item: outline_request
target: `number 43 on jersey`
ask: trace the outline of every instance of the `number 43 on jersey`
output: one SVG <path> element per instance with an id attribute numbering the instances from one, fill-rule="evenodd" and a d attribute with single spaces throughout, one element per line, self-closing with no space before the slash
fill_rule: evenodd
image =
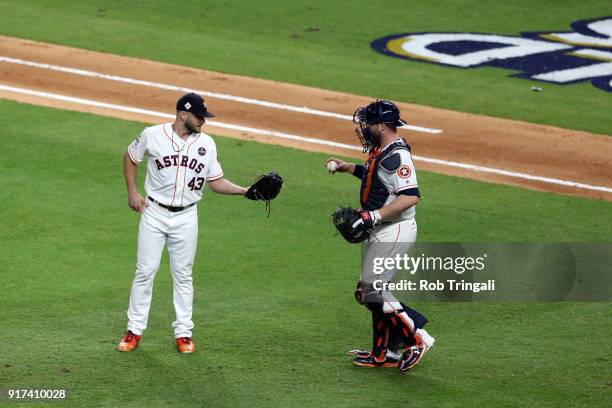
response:
<path id="1" fill-rule="evenodd" d="M 201 190 L 203 186 L 205 179 L 206 178 L 200 177 L 193 177 L 189 183 L 187 185 L 190 189 L 192 191 L 197 190 Z"/>

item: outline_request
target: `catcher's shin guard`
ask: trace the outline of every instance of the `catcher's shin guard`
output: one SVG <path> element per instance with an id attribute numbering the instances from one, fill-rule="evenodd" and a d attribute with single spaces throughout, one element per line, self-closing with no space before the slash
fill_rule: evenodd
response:
<path id="1" fill-rule="evenodd" d="M 401 338 L 397 327 L 393 327 L 390 323 L 389 326 L 389 336 L 387 344 L 387 350 L 393 353 L 397 353 L 401 346 Z"/>
<path id="2" fill-rule="evenodd" d="M 374 290 L 373 284 L 360 280 L 359 280 L 355 289 L 354 294 L 355 299 L 360 305 L 364 305 L 373 312 L 377 312 L 382 313 L 382 304 L 383 300 L 380 291 Z"/>
<path id="3" fill-rule="evenodd" d="M 399 350 L 402 345 L 402 336 L 400 334 L 401 327 L 397 325 L 393 326 L 394 325 L 389 324 L 389 336 L 387 348 L 389 351 L 396 352 Z M 415 330 L 421 329 L 425 326 L 428 321 L 426 317 L 414 309 L 409 307 L 403 303 L 400 303 L 402 309 L 406 312 L 408 316 L 414 323 Z M 413 338 L 410 344 L 403 344 L 405 346 L 410 346 L 415 344 L 415 343 Z"/>
<path id="4" fill-rule="evenodd" d="M 386 357 L 387 348 L 389 336 L 389 326 L 387 316 L 381 313 L 373 312 L 372 314 L 373 342 L 371 356 L 373 356 L 376 361 L 384 361 Z"/>
<path id="5" fill-rule="evenodd" d="M 400 302 L 400 304 L 402 308 L 407 314 L 414 323 L 415 329 L 421 329 L 427 324 L 428 320 L 426 317 L 416 310 L 411 308 L 405 304 Z"/>
<path id="6" fill-rule="evenodd" d="M 405 347 L 410 347 L 415 345 L 420 346 L 423 342 L 421 336 L 416 333 L 417 327 L 414 320 L 409 316 L 406 310 L 397 302 L 388 302 L 384 304 L 383 309 L 388 316 L 390 323 L 390 328 L 392 331 L 396 331 L 402 342 Z M 414 310 L 418 314 L 412 314 L 418 318 L 421 324 L 420 317 L 424 317 Z"/>

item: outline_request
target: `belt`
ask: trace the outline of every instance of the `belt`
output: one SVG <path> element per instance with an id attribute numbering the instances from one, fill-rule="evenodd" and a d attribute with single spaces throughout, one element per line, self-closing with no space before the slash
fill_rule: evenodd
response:
<path id="1" fill-rule="evenodd" d="M 395 220 L 389 220 L 380 222 L 378 225 L 388 225 L 404 221 L 407 221 L 411 219 L 397 219 Z"/>
<path id="2" fill-rule="evenodd" d="M 147 196 L 148 200 L 149 200 L 161 207 L 166 209 L 171 212 L 179 212 L 184 210 L 196 204 L 196 202 L 195 202 L 183 207 L 178 207 L 168 206 L 161 203 L 154 199 L 150 196 Z"/>

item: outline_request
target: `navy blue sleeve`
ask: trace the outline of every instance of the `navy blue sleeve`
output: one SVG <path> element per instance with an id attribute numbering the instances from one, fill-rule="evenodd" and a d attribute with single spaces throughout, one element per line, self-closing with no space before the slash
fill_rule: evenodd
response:
<path id="1" fill-rule="evenodd" d="M 397 195 L 401 195 L 414 196 L 421 197 L 420 193 L 418 188 L 410 188 L 402 190 L 398 192 L 397 191 Z"/>
<path id="2" fill-rule="evenodd" d="M 366 166 L 357 164 L 353 173 L 352 174 L 356 177 L 360 179 L 362 179 L 364 174 L 365 174 L 365 167 Z"/>

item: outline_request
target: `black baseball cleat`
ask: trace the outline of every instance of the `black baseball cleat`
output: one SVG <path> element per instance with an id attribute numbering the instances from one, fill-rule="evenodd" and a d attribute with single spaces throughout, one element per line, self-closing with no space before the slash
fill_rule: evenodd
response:
<path id="1" fill-rule="evenodd" d="M 427 350 L 426 346 L 421 347 L 413 346 L 404 352 L 401 357 L 397 366 L 400 372 L 405 372 L 411 369 L 419 363 L 425 354 Z"/>
<path id="2" fill-rule="evenodd" d="M 374 367 L 385 368 L 398 367 L 399 360 L 395 358 L 390 357 L 386 357 L 384 361 L 378 363 L 372 355 L 367 357 L 357 357 L 353 360 L 353 364 L 361 367 L 365 367 L 374 368 Z"/>

